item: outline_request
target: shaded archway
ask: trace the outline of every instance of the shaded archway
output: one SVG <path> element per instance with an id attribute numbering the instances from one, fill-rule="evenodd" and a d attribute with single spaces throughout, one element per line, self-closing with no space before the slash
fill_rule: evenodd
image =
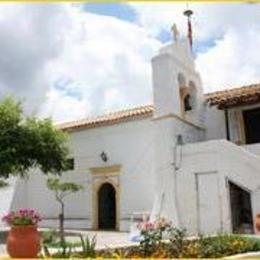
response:
<path id="1" fill-rule="evenodd" d="M 195 109 L 197 105 L 197 101 L 198 97 L 197 98 L 198 93 L 197 92 L 197 88 L 194 82 L 192 81 L 190 81 L 189 84 L 189 88 L 190 100 L 190 104 L 192 109 Z"/>
<path id="2" fill-rule="evenodd" d="M 108 183 L 103 183 L 105 184 L 102 184 L 98 191 L 98 228 L 100 229 L 107 230 L 116 229 L 116 191 L 112 184 Z"/>
<path id="3" fill-rule="evenodd" d="M 251 196 L 250 192 L 238 186 L 234 183 L 230 181 L 228 181 L 229 186 L 230 200 L 231 215 L 232 225 L 232 229 L 233 233 L 253 233 L 253 220 L 252 213 Z"/>

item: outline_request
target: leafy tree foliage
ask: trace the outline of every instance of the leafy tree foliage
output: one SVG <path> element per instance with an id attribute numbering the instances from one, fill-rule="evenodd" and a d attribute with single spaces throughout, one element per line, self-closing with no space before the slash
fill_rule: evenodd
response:
<path id="1" fill-rule="evenodd" d="M 54 127 L 50 119 L 38 119 L 35 117 L 24 116 L 21 104 L 20 102 L 16 102 L 13 98 L 9 97 L 4 99 L 0 100 L 0 177 L 9 177 L 9 175 L 15 175 L 17 174 L 23 177 L 27 175 L 29 170 L 33 167 L 39 167 L 43 173 L 61 174 L 67 167 L 67 161 L 68 149 L 66 144 L 67 136 L 64 132 Z"/>

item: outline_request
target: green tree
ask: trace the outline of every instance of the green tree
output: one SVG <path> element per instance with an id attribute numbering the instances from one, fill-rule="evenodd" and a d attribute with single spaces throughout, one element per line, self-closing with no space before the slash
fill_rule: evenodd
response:
<path id="1" fill-rule="evenodd" d="M 15 101 L 12 97 L 8 97 L 0 100 L 0 177 L 8 178 L 11 175 L 19 175 L 23 177 L 27 175 L 29 170 L 33 167 L 38 167 L 44 173 L 60 174 L 67 169 L 67 157 L 68 153 L 67 140 L 67 135 L 59 129 L 55 128 L 50 119 L 38 119 L 32 116 L 25 116 L 23 112 L 21 103 Z"/>
<path id="2" fill-rule="evenodd" d="M 56 178 L 49 178 L 47 181 L 47 188 L 54 192 L 56 201 L 60 204 L 59 224 L 60 234 L 60 238 L 61 246 L 65 249 L 66 244 L 65 243 L 64 224 L 64 219 L 65 203 L 64 199 L 68 196 L 79 191 L 83 189 L 82 185 L 71 182 L 61 182 L 60 179 Z"/>

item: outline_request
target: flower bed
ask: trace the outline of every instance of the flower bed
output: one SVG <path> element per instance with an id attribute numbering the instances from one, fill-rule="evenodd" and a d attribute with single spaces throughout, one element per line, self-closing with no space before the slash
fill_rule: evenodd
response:
<path id="1" fill-rule="evenodd" d="M 251 238 L 233 235 L 219 235 L 214 237 L 207 237 L 191 240 L 186 239 L 181 242 L 180 241 L 176 244 L 164 241 L 153 250 L 150 255 L 145 256 L 142 246 L 132 246 L 115 249 L 94 250 L 90 245 L 91 250 L 89 249 L 82 250 L 78 243 L 77 246 L 77 250 L 75 250 L 69 244 L 67 254 L 62 256 L 59 251 L 51 256 L 56 257 L 61 257 L 66 258 L 71 257 L 84 258 L 88 257 L 95 258 L 93 257 L 110 258 L 174 258 L 220 258 L 243 253 L 260 251 L 260 240 L 258 239 Z"/>
<path id="2" fill-rule="evenodd" d="M 143 251 L 141 246 L 135 246 L 126 248 L 110 250 L 102 250 L 97 252 L 97 256 L 107 258 L 119 257 L 126 258 L 138 258 L 142 257 L 163 258 L 220 258 L 236 254 L 240 254 L 248 252 L 253 252 L 260 251 L 260 240 L 258 239 L 251 238 L 233 235 L 220 235 L 213 237 L 207 237 L 201 238 L 194 240 L 185 240 L 177 242 L 176 244 L 172 242 L 162 242 L 152 251 L 150 255 L 144 255 Z"/>
<path id="3" fill-rule="evenodd" d="M 73 244 L 67 244 L 66 250 L 62 253 L 58 250 L 56 254 L 52 254 L 53 257 L 60 257 L 65 258 L 70 257 L 87 258 L 85 257 L 120 258 L 202 258 L 219 258 L 242 253 L 260 251 L 260 239 L 249 237 L 234 235 L 222 234 L 212 237 L 200 237 L 196 239 L 188 239 L 184 230 L 173 227 L 171 223 L 162 218 L 152 223 L 147 221 L 147 222 L 139 224 L 140 234 L 140 240 L 139 245 L 125 247 L 121 248 L 113 249 L 96 250 L 96 241 L 95 237 L 92 239 L 87 238 L 82 239 L 81 244 L 77 243 L 77 248 L 73 247 Z"/>

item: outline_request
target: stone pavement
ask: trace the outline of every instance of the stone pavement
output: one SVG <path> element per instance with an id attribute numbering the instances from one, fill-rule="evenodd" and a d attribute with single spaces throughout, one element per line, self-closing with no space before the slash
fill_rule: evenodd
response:
<path id="1" fill-rule="evenodd" d="M 73 232 L 82 234 L 83 236 L 87 236 L 90 238 L 91 238 L 96 235 L 97 243 L 97 249 L 101 249 L 109 247 L 109 248 L 122 247 L 132 245 L 138 244 L 130 241 L 129 240 L 129 233 L 127 232 L 104 231 L 79 231 L 73 230 L 74 231 Z M 68 230 L 69 232 L 72 231 L 72 230 Z"/>
<path id="2" fill-rule="evenodd" d="M 91 238 L 96 235 L 97 241 L 97 249 L 121 247 L 123 247 L 131 245 L 135 245 L 136 243 L 129 241 L 129 233 L 125 232 L 105 231 L 89 231 L 83 230 L 85 231 L 77 230 L 66 230 L 66 231 L 75 233 L 79 233 L 83 235 L 83 237 L 87 236 Z M 0 255 L 4 255 L 6 254 L 5 245 L 1 244 L 0 245 Z M 79 238 L 75 237 L 77 238 L 71 238 L 68 240 L 72 240 L 79 241 Z"/>
<path id="3" fill-rule="evenodd" d="M 1 255 L 6 254 L 6 249 L 5 248 L 6 246 L 2 244 L 0 246 L 0 258 L 1 256 Z"/>

